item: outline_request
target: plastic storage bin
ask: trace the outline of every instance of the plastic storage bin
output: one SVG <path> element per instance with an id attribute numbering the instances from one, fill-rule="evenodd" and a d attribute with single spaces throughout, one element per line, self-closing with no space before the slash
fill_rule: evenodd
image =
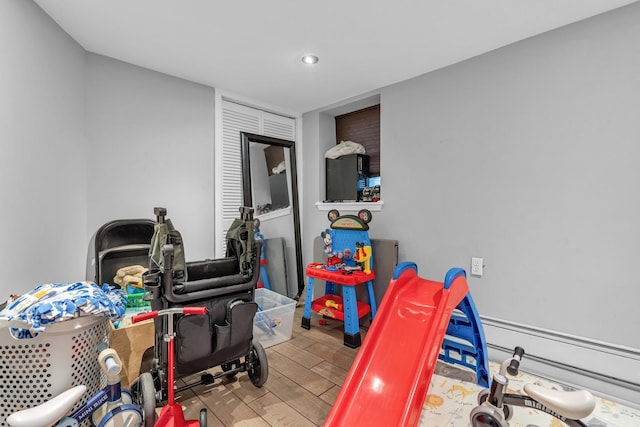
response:
<path id="1" fill-rule="evenodd" d="M 254 342 L 258 342 L 265 348 L 281 343 L 290 339 L 292 334 L 293 318 L 297 301 L 264 288 L 258 288 L 255 292 L 255 301 L 258 305 L 259 309 L 254 318 L 253 333 L 253 338 Z"/>

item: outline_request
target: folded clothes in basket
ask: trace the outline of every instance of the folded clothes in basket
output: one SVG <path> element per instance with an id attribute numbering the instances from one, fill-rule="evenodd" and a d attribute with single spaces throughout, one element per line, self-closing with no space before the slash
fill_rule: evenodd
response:
<path id="1" fill-rule="evenodd" d="M 44 284 L 39 286 L 10 303 L 0 313 L 0 320 L 8 320 L 19 319 L 28 325 L 24 329 L 12 328 L 15 338 L 27 338 L 32 336 L 31 332 L 40 332 L 45 330 L 45 325 L 55 322 L 63 321 L 82 316 L 95 315 L 120 318 L 125 314 L 127 298 L 124 291 L 117 289 L 111 289 L 106 284 L 101 287 L 91 282 L 78 282 L 62 284 Z"/>

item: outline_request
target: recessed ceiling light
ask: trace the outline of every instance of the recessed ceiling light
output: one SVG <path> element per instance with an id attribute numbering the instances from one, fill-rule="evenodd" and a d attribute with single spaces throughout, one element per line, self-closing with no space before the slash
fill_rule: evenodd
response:
<path id="1" fill-rule="evenodd" d="M 302 62 L 306 64 L 312 65 L 317 63 L 319 60 L 320 59 L 316 56 L 314 55 L 306 55 L 302 57 Z"/>

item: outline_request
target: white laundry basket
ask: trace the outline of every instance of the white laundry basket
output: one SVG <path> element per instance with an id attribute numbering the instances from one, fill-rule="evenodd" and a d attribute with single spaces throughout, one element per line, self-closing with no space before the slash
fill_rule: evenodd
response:
<path id="1" fill-rule="evenodd" d="M 0 426 L 7 426 L 6 417 L 19 410 L 32 407 L 47 401 L 58 394 L 74 386 L 83 384 L 87 386 L 87 392 L 73 410 L 77 409 L 91 396 L 106 385 L 106 378 L 97 361 L 97 348 L 100 343 L 108 343 L 109 334 L 108 317 L 91 315 L 46 325 L 46 330 L 33 338 L 15 339 L 6 321 L 0 321 Z M 89 425 L 87 419 L 83 425 Z"/>

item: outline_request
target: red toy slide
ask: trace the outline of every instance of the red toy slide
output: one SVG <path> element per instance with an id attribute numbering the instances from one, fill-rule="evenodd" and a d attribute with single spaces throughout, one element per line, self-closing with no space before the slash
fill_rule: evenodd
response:
<path id="1" fill-rule="evenodd" d="M 380 307 L 330 413 L 324 426 L 414 426 L 418 424 L 424 402 L 452 312 L 469 291 L 464 273 L 444 280 L 450 285 L 447 290 L 444 283 L 418 278 L 416 264 L 410 264 L 395 278 L 391 280 Z"/>

